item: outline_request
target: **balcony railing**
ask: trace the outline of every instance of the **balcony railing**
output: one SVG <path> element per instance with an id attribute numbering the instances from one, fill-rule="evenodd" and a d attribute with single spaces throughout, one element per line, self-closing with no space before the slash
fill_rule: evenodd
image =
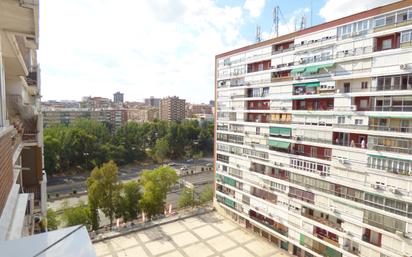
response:
<path id="1" fill-rule="evenodd" d="M 412 90 L 412 84 L 408 84 L 404 85 L 379 85 L 376 87 L 376 91 L 386 91 L 403 90 Z"/>
<path id="2" fill-rule="evenodd" d="M 369 129 L 371 130 L 382 131 L 394 132 L 407 133 L 411 133 L 412 131 L 412 127 L 393 127 L 383 126 L 373 125 L 369 125 Z"/>
<path id="3" fill-rule="evenodd" d="M 307 213 L 302 213 L 302 217 L 303 216 L 318 222 L 340 231 L 343 231 L 341 224 L 335 223 L 320 217 L 318 217 L 306 214 Z"/>
<path id="4" fill-rule="evenodd" d="M 302 152 L 295 150 L 291 150 L 290 153 L 296 155 L 300 156 L 304 156 L 312 158 L 323 159 L 321 160 L 326 160 L 330 161 L 331 159 L 331 157 L 330 156 L 320 155 L 313 155 L 309 153 Z"/>
<path id="5" fill-rule="evenodd" d="M 397 153 L 412 154 L 412 149 L 408 148 L 388 147 L 390 146 L 388 146 L 372 145 L 367 148 L 378 151 L 393 152 Z"/>
<path id="6" fill-rule="evenodd" d="M 339 242 L 335 241 L 335 240 L 328 237 L 327 236 L 315 233 L 315 236 L 322 240 L 331 244 L 337 247 L 340 247 Z"/>
<path id="7" fill-rule="evenodd" d="M 291 76 L 285 76 L 283 77 L 271 77 L 271 82 L 279 82 L 290 81 L 294 78 Z"/>
<path id="8" fill-rule="evenodd" d="M 396 111 L 405 112 L 411 112 L 412 110 L 412 106 L 375 106 L 370 108 L 370 111 L 383 111 L 381 112 L 389 111 L 398 112 Z"/>

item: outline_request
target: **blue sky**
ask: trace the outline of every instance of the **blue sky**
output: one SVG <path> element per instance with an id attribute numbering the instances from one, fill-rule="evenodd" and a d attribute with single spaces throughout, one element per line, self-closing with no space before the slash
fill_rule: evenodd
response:
<path id="1" fill-rule="evenodd" d="M 79 100 L 83 96 L 100 96 L 112 98 L 113 93 L 119 91 L 123 92 L 127 101 L 139 101 L 150 96 L 164 97 L 170 95 L 176 95 L 195 103 L 207 102 L 214 98 L 214 55 L 255 42 L 255 26 L 260 24 L 263 39 L 271 38 L 272 10 L 274 5 L 279 5 L 283 15 L 280 20 L 280 34 L 293 32 L 296 19 L 305 13 L 310 27 L 310 7 L 312 6 L 313 25 L 317 24 L 395 1 L 396 0 L 312 0 L 312 5 L 310 0 L 195 0 L 54 0 L 41 2 L 40 13 L 40 47 L 39 58 L 42 70 L 42 100 Z"/>

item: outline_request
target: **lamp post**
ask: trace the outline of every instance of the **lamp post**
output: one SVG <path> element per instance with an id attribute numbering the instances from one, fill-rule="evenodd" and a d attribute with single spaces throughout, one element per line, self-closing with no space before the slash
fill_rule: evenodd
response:
<path id="1" fill-rule="evenodd" d="M 86 170 L 88 170 L 88 160 L 87 162 L 89 154 L 88 152 L 84 152 L 83 155 L 85 156 L 85 160 Z"/>

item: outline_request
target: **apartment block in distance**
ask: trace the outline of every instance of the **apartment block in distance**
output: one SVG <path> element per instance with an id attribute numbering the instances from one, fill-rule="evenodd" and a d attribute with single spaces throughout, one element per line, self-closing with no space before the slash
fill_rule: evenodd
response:
<path id="1" fill-rule="evenodd" d="M 37 60 L 38 38 L 38 1 L 0 0 L 0 241 L 16 239 L 33 234 L 41 229 L 35 224 L 46 215 L 46 175 L 43 169 L 43 158 L 42 115 L 40 109 L 40 70 Z"/>
<path id="2" fill-rule="evenodd" d="M 400 1 L 231 51 L 216 56 L 216 164 L 215 205 L 217 209 L 250 230 L 295 256 L 345 256 L 395 257 L 412 256 L 412 22 L 412 1 Z"/>
<path id="3" fill-rule="evenodd" d="M 172 121 L 180 121 L 184 119 L 185 119 L 185 100 L 183 99 L 179 99 L 179 97 L 175 96 L 171 97 L 167 97 L 160 100 L 160 118 L 161 120 Z"/>

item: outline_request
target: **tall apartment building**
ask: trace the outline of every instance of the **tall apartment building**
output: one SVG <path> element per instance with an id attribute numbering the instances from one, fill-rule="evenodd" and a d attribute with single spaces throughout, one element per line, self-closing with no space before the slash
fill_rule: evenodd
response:
<path id="1" fill-rule="evenodd" d="M 113 102 L 116 103 L 123 103 L 124 101 L 124 94 L 119 92 L 117 92 L 113 94 Z"/>
<path id="2" fill-rule="evenodd" d="M 46 208 L 46 175 L 43 169 L 43 148 L 42 115 L 40 109 L 40 70 L 37 60 L 38 36 L 38 1 L 0 0 L 0 241 L 15 239 L 35 233 L 35 216 L 38 220 L 45 216 Z"/>
<path id="3" fill-rule="evenodd" d="M 168 97 L 161 99 L 160 104 L 160 118 L 161 120 L 174 121 L 180 121 L 184 119 L 185 119 L 185 100 L 183 99 L 179 99 L 179 97 L 175 96 L 171 97 Z"/>
<path id="4" fill-rule="evenodd" d="M 216 174 L 215 207 L 244 226 L 296 256 L 356 256 L 399 257 L 412 255 L 412 25 L 412 1 L 408 0 L 383 6 L 225 53 L 216 56 Z"/>
<path id="5" fill-rule="evenodd" d="M 156 98 L 152 96 L 149 98 L 145 98 L 144 101 L 145 105 L 148 106 L 155 107 L 159 107 L 160 105 L 161 98 L 160 100 L 160 98 Z"/>

